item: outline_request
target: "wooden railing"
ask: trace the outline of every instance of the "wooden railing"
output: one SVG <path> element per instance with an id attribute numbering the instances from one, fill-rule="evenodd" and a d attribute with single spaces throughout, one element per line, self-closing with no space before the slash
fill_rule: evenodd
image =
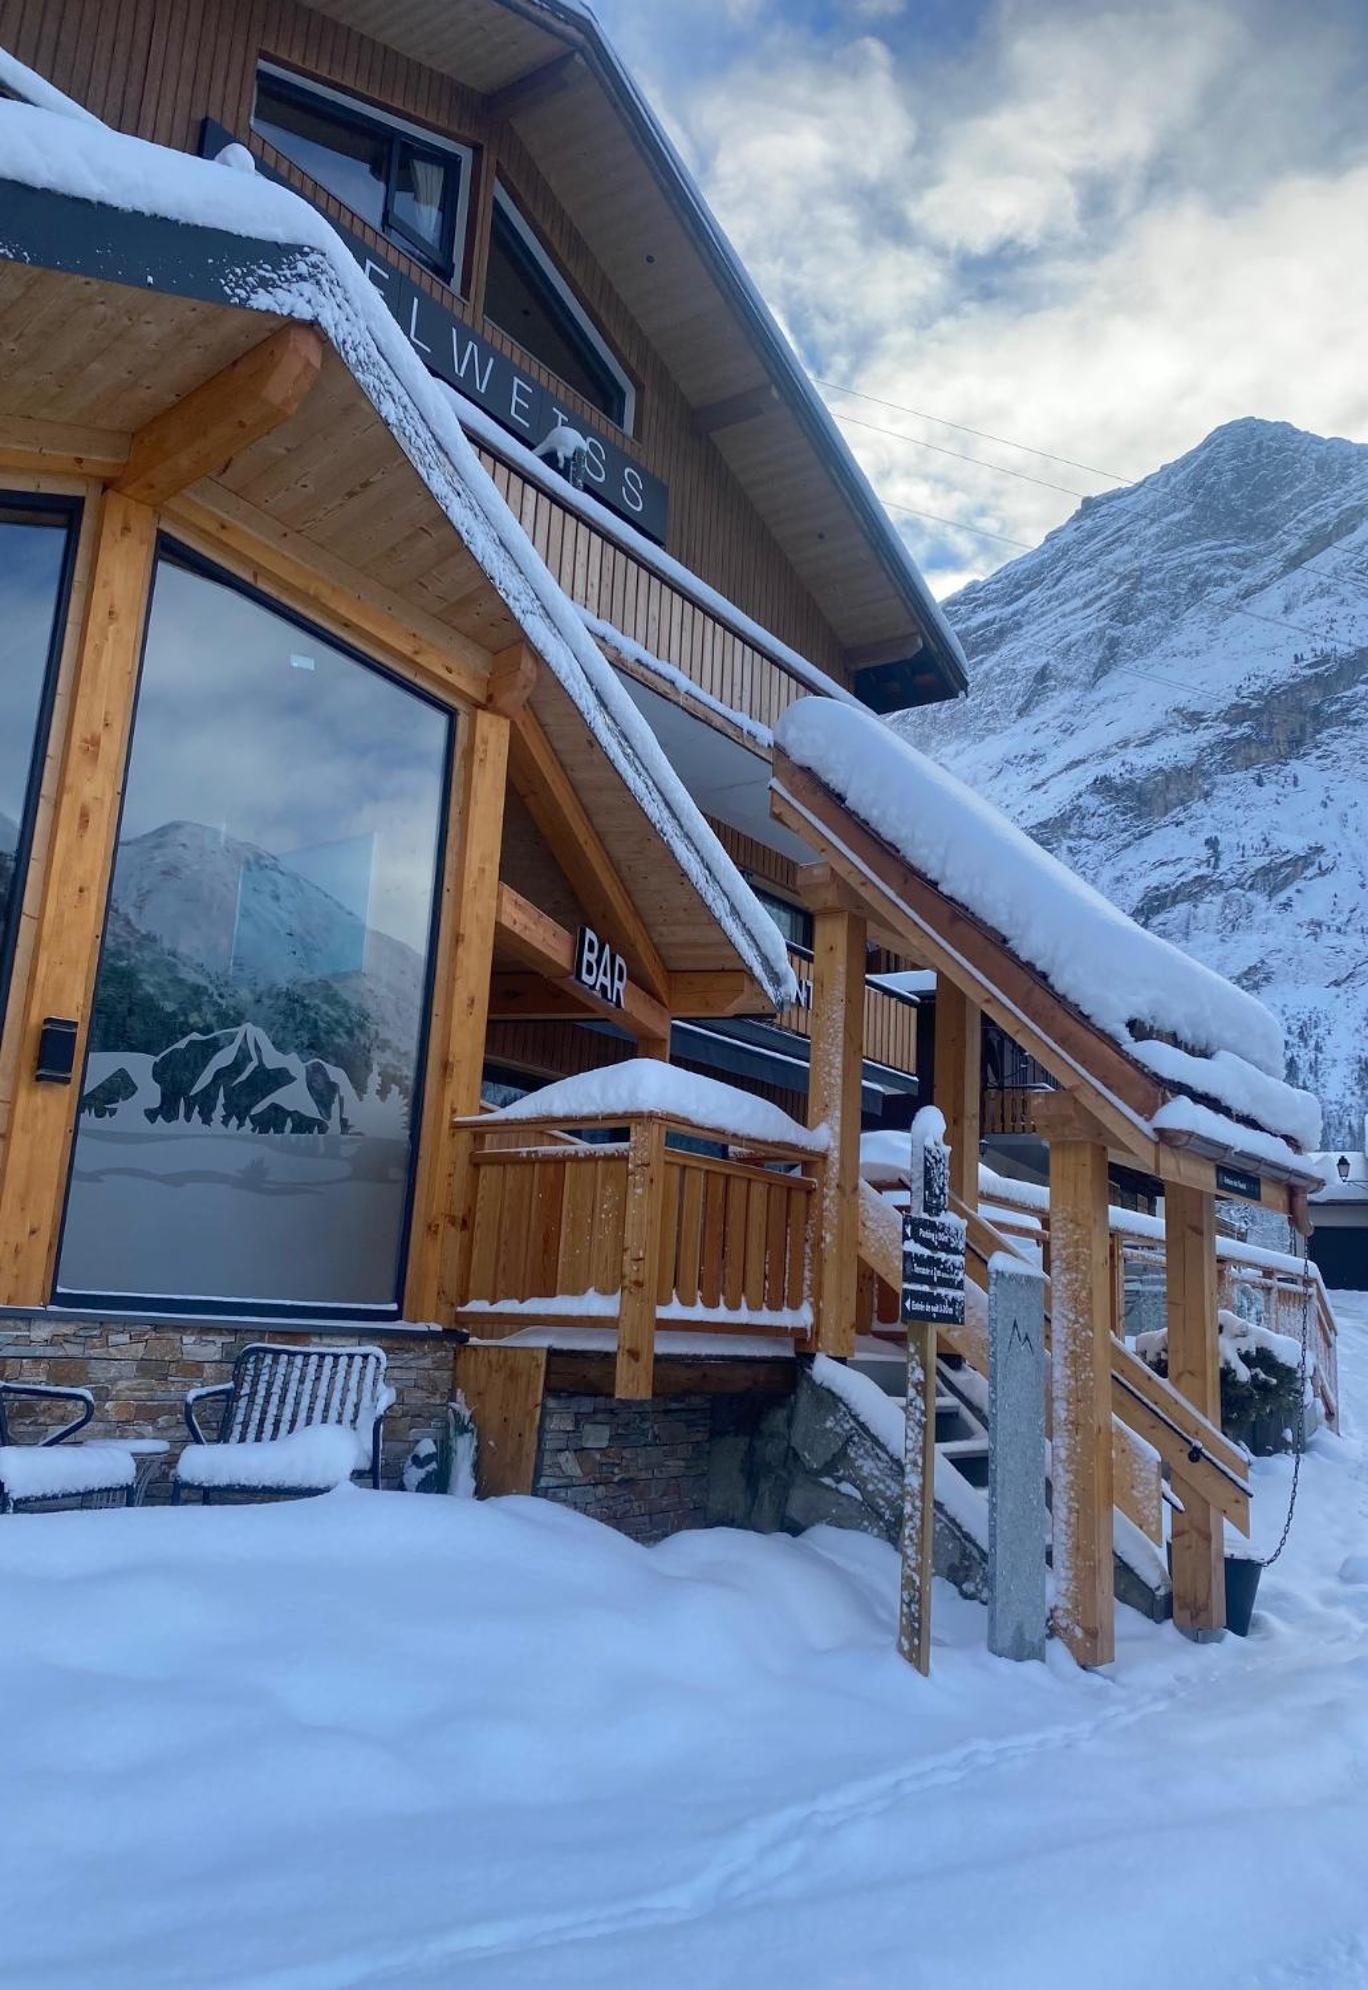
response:
<path id="1" fill-rule="evenodd" d="M 1162 1544 L 1162 1466 L 1167 1467 L 1247 1534 L 1249 1526 L 1248 1471 L 1242 1453 L 1167 1381 L 1152 1372 L 1114 1333 L 1112 1339 L 1112 1439 L 1114 1496 L 1117 1508 L 1158 1546 Z M 966 1221 L 966 1266 L 969 1282 L 965 1321 L 961 1326 L 940 1329 L 943 1341 L 982 1376 L 989 1370 L 986 1300 L 991 1258 L 1000 1251 L 1015 1251 L 1039 1261 L 1025 1239 L 1010 1237 L 978 1213 L 956 1206 Z M 899 1270 L 890 1228 L 873 1205 L 882 1199 L 864 1182 L 861 1186 L 861 1253 L 871 1273 L 866 1290 L 866 1329 L 884 1338 L 901 1336 L 896 1295 L 889 1276 Z M 1046 1333 L 1049 1329 L 1049 1285 L 1046 1281 Z"/>
<path id="2" fill-rule="evenodd" d="M 1041 1088 L 984 1086 L 981 1096 L 981 1130 L 984 1135 L 1030 1135 L 1034 1130 L 1034 1104 L 1041 1095 Z"/>
<path id="3" fill-rule="evenodd" d="M 570 508 L 483 449 L 481 459 L 559 584 L 574 601 L 681 674 L 714 700 L 772 729 L 788 706 L 812 691 L 813 686 L 761 643 L 729 624 L 715 596 L 706 604 L 660 574 Z M 615 659 L 638 675 L 630 654 Z"/>
<path id="4" fill-rule="evenodd" d="M 917 1003 L 867 981 L 864 993 L 864 1058 L 898 1071 L 915 1074 L 917 1051 Z M 810 1039 L 812 1031 L 812 956 L 805 948 L 789 947 L 789 959 L 799 985 L 799 999 L 779 1013 L 780 1026 L 800 1036 Z"/>
<path id="5" fill-rule="evenodd" d="M 598 1327 L 616 1331 L 617 1395 L 649 1397 L 657 1324 L 728 1335 L 773 1333 L 807 1341 L 811 1334 L 813 1234 L 824 1157 L 801 1147 L 751 1140 L 734 1142 L 686 1121 L 647 1114 L 593 1129 L 627 1135 L 596 1144 L 565 1139 L 587 1130 L 585 1121 L 484 1120 L 458 1122 L 458 1209 L 457 1322 L 482 1338 L 501 1338 L 527 1327 Z M 700 1153 L 678 1143 L 681 1137 L 722 1150 Z"/>

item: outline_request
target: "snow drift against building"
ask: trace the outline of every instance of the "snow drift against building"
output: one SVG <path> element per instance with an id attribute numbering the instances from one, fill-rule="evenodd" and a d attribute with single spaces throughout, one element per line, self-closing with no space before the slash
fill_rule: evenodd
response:
<path id="1" fill-rule="evenodd" d="M 1282 1026 L 1258 1000 L 1138 925 L 985 801 L 880 721 L 863 711 L 806 698 L 789 709 L 776 728 L 776 742 L 794 762 L 810 771 L 905 861 L 999 936 L 1059 994 L 1174 1091 L 1202 1096 L 1256 1127 L 1259 1156 L 1281 1163 L 1297 1159 L 1287 1141 L 1303 1149 L 1318 1145 L 1321 1113 L 1314 1097 L 1285 1083 Z M 1222 1138 L 1243 1131 L 1225 1121 Z"/>

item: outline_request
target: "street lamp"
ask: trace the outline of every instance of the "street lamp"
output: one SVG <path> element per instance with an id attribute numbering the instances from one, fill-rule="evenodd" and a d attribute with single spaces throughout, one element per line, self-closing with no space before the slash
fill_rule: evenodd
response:
<path id="1" fill-rule="evenodd" d="M 1347 1183 L 1350 1173 L 1350 1162 L 1347 1155 L 1341 1154 L 1336 1163 L 1337 1172 L 1341 1183 Z"/>

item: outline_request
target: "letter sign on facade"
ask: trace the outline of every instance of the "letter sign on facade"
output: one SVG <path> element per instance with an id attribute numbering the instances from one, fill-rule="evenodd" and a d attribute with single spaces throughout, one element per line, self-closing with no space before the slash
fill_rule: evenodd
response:
<path id="1" fill-rule="evenodd" d="M 621 954 L 604 942 L 594 930 L 586 926 L 578 930 L 574 979 L 613 1007 L 623 1008 L 627 981 L 627 966 Z"/>
<path id="2" fill-rule="evenodd" d="M 585 415 L 563 413 L 554 394 L 469 328 L 466 323 L 393 264 L 334 222 L 335 229 L 430 372 L 477 405 L 526 446 L 535 450 L 563 419 L 578 431 L 587 431 L 586 487 L 597 500 L 661 545 L 665 544 L 669 494 L 665 483 L 633 462 L 612 440 L 589 431 Z M 229 144 L 241 142 L 225 127 L 206 117 L 201 128 L 201 153 L 213 159 Z M 279 184 L 289 184 L 258 157 L 257 172 Z"/>

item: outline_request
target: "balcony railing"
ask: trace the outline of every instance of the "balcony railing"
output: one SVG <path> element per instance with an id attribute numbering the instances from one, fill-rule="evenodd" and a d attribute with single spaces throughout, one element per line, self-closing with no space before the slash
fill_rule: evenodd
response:
<path id="1" fill-rule="evenodd" d="M 813 1230 L 824 1158 L 804 1148 L 751 1140 L 729 1142 L 682 1119 L 643 1113 L 625 1124 L 626 1137 L 590 1142 L 576 1135 L 623 1132 L 621 1116 L 610 1127 L 562 1119 L 519 1119 L 516 1145 L 507 1145 L 512 1126 L 471 1120 L 459 1122 L 457 1322 L 483 1339 L 498 1339 L 528 1327 L 607 1327 L 616 1333 L 618 1395 L 649 1397 L 656 1325 L 727 1335 L 783 1335 L 805 1344 L 811 1335 Z"/>
<path id="2" fill-rule="evenodd" d="M 790 704 L 813 691 L 813 683 L 784 662 L 779 644 L 772 651 L 728 621 L 715 596 L 706 603 L 670 581 L 536 484 L 482 449 L 480 458 L 559 584 L 574 601 L 679 672 L 710 698 L 771 728 Z M 632 657 L 617 658 L 632 671 Z"/>
<path id="3" fill-rule="evenodd" d="M 917 1006 L 914 1000 L 867 981 L 864 996 L 864 1059 L 910 1074 L 916 1072 L 917 1050 Z M 790 944 L 789 958 L 799 984 L 799 999 L 779 1013 L 779 1025 L 806 1039 L 812 1036 L 812 955 L 808 949 Z"/>

